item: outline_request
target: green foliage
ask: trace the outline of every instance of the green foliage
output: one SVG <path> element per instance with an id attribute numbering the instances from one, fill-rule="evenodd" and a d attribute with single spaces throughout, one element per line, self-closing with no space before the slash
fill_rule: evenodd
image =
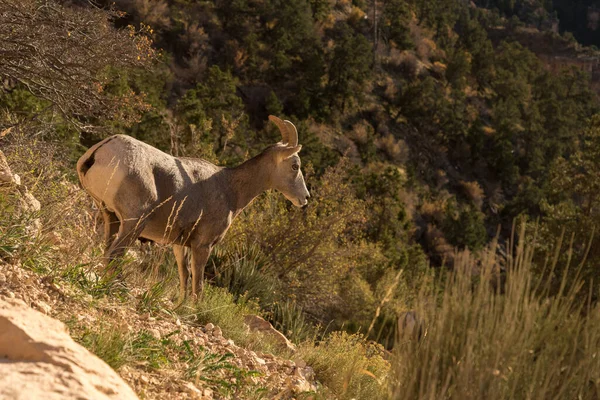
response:
<path id="1" fill-rule="evenodd" d="M 243 297 L 238 298 L 236 303 L 234 296 L 225 289 L 209 285 L 205 285 L 202 301 L 196 303 L 191 305 L 191 310 L 183 308 L 179 311 L 184 316 L 193 317 L 196 323 L 205 324 L 210 322 L 221 327 L 224 335 L 237 343 L 248 344 L 252 343 L 252 338 L 248 337 L 246 333 L 247 328 L 244 324 L 244 316 L 248 314 L 261 314 L 257 304 Z"/>
<path id="2" fill-rule="evenodd" d="M 372 51 L 368 41 L 362 34 L 354 32 L 348 24 L 344 23 L 339 23 L 333 30 L 332 35 L 336 43 L 330 60 L 328 86 L 327 90 L 329 101 L 329 107 L 332 109 L 337 109 L 344 113 L 346 106 L 356 102 L 360 103 L 363 99 L 363 88 L 369 78 L 371 73 Z"/>
<path id="3" fill-rule="evenodd" d="M 411 39 L 408 26 L 411 21 L 411 11 L 408 3 L 402 0 L 394 0 L 390 1 L 386 1 L 384 4 L 380 22 L 381 26 L 381 33 L 386 40 L 393 41 L 393 45 L 401 49 L 411 49 L 414 45 Z"/>
<path id="4" fill-rule="evenodd" d="M 329 168 L 322 177 L 320 185 L 312 187 L 312 204 L 304 210 L 290 210 L 286 201 L 279 195 L 265 195 L 234 223 L 228 238 L 257 244 L 263 253 L 269 255 L 273 274 L 285 285 L 288 296 L 298 296 L 298 301 L 303 308 L 316 307 L 322 311 L 329 303 L 324 299 L 336 292 L 338 279 L 350 269 L 362 248 L 353 244 L 360 244 L 361 231 L 364 220 L 364 203 L 353 196 L 350 185 L 345 180 L 348 160 L 344 160 L 334 168 Z"/>
<path id="5" fill-rule="evenodd" d="M 218 286 L 225 288 L 234 295 L 236 300 L 243 298 L 254 299 L 259 302 L 262 306 L 268 305 L 274 301 L 277 282 L 271 274 L 273 269 L 268 258 L 263 254 L 258 246 L 254 245 L 247 246 L 237 244 L 231 249 L 226 249 L 218 248 L 211 255 L 208 262 L 209 270 L 211 266 L 214 270 L 214 275 L 213 282 Z"/>
<path id="6" fill-rule="evenodd" d="M 245 128 L 247 119 L 244 113 L 242 100 L 236 94 L 236 80 L 228 71 L 222 71 L 217 65 L 210 68 L 206 81 L 187 91 L 177 104 L 177 113 L 179 122 L 184 128 L 184 135 L 180 143 L 187 148 L 187 152 L 197 157 L 212 158 L 210 154 L 205 154 L 201 151 L 203 143 L 211 145 L 210 151 L 222 153 L 226 150 L 228 141 L 235 139 L 237 134 Z"/>
<path id="7" fill-rule="evenodd" d="M 275 328 L 284 334 L 288 339 L 294 343 L 299 343 L 313 339 L 318 331 L 313 324 L 309 321 L 301 308 L 293 301 L 288 300 L 281 302 L 276 302 L 271 306 L 272 310 L 269 316 Z"/>
<path id="8" fill-rule="evenodd" d="M 237 397 L 243 392 L 247 392 L 255 385 L 251 380 L 252 377 L 261 374 L 256 371 L 248 371 L 237 367 L 232 360 L 233 354 L 227 353 L 221 355 L 202 350 L 198 353 L 194 353 L 188 343 L 184 342 L 185 347 L 188 352 L 189 356 L 187 361 L 189 365 L 186 375 L 187 379 L 206 382 L 210 387 L 215 388 L 221 395 Z M 257 395 L 263 394 L 268 389 L 259 387 L 252 391 L 252 394 Z M 223 371 L 226 371 L 232 376 L 227 379 L 223 377 Z"/>
<path id="9" fill-rule="evenodd" d="M 484 214 L 474 209 L 473 207 L 463 206 L 458 209 L 456 203 L 449 202 L 446 209 L 446 217 L 444 229 L 446 236 L 451 242 L 455 246 L 462 249 L 467 248 L 474 250 L 480 250 L 488 241 L 486 229 L 484 223 Z"/>
<path id="10" fill-rule="evenodd" d="M 153 285 L 147 290 L 142 293 L 140 300 L 137 306 L 138 311 L 141 312 L 157 313 L 159 311 L 163 309 L 162 303 L 162 299 L 164 298 L 167 288 L 168 280 L 161 280 Z"/>
<path id="11" fill-rule="evenodd" d="M 61 278 L 79 288 L 90 295 L 95 298 L 101 298 L 107 296 L 115 296 L 124 299 L 128 292 L 128 289 L 123 279 L 123 263 L 113 263 L 110 268 L 98 273 L 95 268 L 88 264 L 74 264 L 67 267 L 60 271 Z"/>
<path id="12" fill-rule="evenodd" d="M 114 329 L 111 327 L 102 326 L 96 331 L 87 330 L 76 340 L 105 362 L 112 368 L 116 370 L 127 363 L 126 347 L 127 343 L 126 332 L 121 329 Z"/>
<path id="13" fill-rule="evenodd" d="M 353 335 L 337 332 L 333 332 L 316 345 L 307 345 L 300 348 L 299 353 L 303 359 L 313 368 L 317 377 L 336 398 L 345 399 L 362 399 L 385 398 L 388 394 L 386 383 L 390 366 L 388 362 L 382 358 L 383 350 L 379 345 L 367 342 L 363 336 L 357 334 Z"/>

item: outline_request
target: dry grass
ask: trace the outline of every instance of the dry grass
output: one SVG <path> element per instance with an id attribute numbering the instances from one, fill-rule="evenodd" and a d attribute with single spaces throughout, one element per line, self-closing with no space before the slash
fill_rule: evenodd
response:
<path id="1" fill-rule="evenodd" d="M 597 399 L 600 392 L 600 362 L 598 356 L 600 345 L 600 306 L 575 302 L 577 292 L 585 289 L 585 285 L 576 279 L 569 287 L 565 273 L 561 293 L 549 298 L 545 279 L 537 280 L 531 271 L 533 247 L 511 246 L 515 258 L 509 258 L 504 285 L 497 290 L 491 288 L 497 266 L 493 248 L 483 256 L 481 272 L 475 276 L 471 267 L 476 260 L 466 252 L 457 258 L 454 271 L 448 274 L 440 301 L 433 292 L 421 293 L 416 310 L 425 321 L 424 337 L 419 341 L 406 337 L 400 337 L 394 352 L 392 387 L 392 398 L 429 399 Z M 556 264 L 550 263 L 551 270 Z"/>

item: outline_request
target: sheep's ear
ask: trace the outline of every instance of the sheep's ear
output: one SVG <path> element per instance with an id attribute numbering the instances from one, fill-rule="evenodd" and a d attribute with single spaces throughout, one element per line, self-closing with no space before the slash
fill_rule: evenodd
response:
<path id="1" fill-rule="evenodd" d="M 287 147 L 280 150 L 279 149 L 278 156 L 281 161 L 282 160 L 286 159 L 300 152 L 302 145 L 298 145 L 298 146 L 291 147 Z"/>

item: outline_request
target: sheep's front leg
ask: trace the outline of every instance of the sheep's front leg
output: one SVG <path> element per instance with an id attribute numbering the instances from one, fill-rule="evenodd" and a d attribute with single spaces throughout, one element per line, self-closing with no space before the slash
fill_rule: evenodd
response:
<path id="1" fill-rule="evenodd" d="M 204 272 L 205 266 L 209 257 L 211 251 L 213 246 L 200 244 L 198 245 L 193 245 L 192 248 L 192 295 L 196 298 L 201 297 L 203 290 Z"/>
<path id="2" fill-rule="evenodd" d="M 187 261 L 185 253 L 185 247 L 178 245 L 173 245 L 173 251 L 177 262 L 179 275 L 180 287 L 180 301 L 184 300 L 186 296 L 187 280 L 188 282 L 189 273 L 187 265 Z"/>

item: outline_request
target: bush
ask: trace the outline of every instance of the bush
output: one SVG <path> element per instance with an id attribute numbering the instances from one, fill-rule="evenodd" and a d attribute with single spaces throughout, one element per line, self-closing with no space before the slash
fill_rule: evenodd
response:
<path id="1" fill-rule="evenodd" d="M 272 268 L 267 258 L 256 245 L 242 245 L 235 243 L 231 249 L 220 247 L 214 250 L 209 258 L 208 265 L 209 270 L 214 268 L 214 276 L 213 281 L 215 285 L 225 288 L 234 295 L 236 300 L 242 297 L 250 299 L 256 299 L 262 307 L 271 304 L 275 299 L 275 293 L 277 289 L 277 283 L 272 274 Z"/>
<path id="2" fill-rule="evenodd" d="M 386 383 L 389 370 L 389 363 L 383 359 L 383 348 L 379 345 L 367 342 L 364 337 L 358 334 L 351 335 L 343 332 L 333 332 L 317 345 L 307 344 L 299 349 L 299 356 L 309 364 L 314 369 L 317 379 L 336 397 L 342 399 L 384 399 L 388 393 Z"/>

